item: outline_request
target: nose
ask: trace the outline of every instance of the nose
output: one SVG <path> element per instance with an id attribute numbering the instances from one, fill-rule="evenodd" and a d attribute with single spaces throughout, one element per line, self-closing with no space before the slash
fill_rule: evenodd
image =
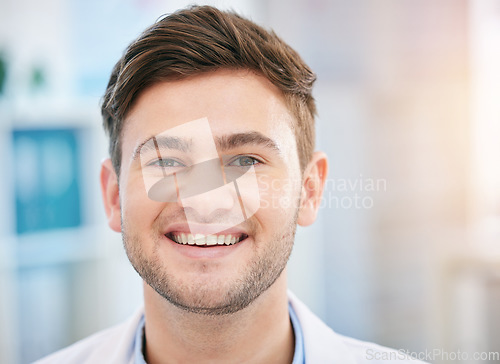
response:
<path id="1" fill-rule="evenodd" d="M 234 183 L 228 183 L 214 189 L 198 194 L 183 198 L 181 198 L 181 203 L 184 209 L 188 221 L 192 221 L 208 223 L 222 223 L 226 225 L 235 225 L 244 221 L 244 215 L 242 209 Z"/>
<path id="2" fill-rule="evenodd" d="M 239 206 L 237 192 L 233 183 L 225 183 L 223 173 L 219 159 L 214 159 L 196 164 L 184 173 L 179 176 L 178 184 L 179 188 L 179 198 L 187 216 L 188 221 L 198 221 L 209 222 L 222 217 L 226 219 L 230 216 L 242 216 L 241 207 Z"/>

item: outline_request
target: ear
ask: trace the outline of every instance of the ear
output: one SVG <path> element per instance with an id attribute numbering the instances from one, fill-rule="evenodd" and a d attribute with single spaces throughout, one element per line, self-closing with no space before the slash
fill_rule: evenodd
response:
<path id="1" fill-rule="evenodd" d="M 303 179 L 298 219 L 297 221 L 299 225 L 304 226 L 311 225 L 316 219 L 317 213 L 320 205 L 324 187 L 328 171 L 328 163 L 326 155 L 322 152 L 315 152 L 311 160 L 306 167 L 303 175 Z"/>
<path id="2" fill-rule="evenodd" d="M 103 199 L 105 211 L 108 218 L 108 223 L 112 230 L 117 232 L 121 232 L 121 214 L 119 192 L 118 179 L 110 159 L 108 158 L 101 163 L 101 170 L 100 177 L 102 197 Z"/>

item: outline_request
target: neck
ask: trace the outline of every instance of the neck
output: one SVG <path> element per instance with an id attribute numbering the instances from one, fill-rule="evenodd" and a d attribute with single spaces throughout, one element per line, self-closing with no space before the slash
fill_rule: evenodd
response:
<path id="1" fill-rule="evenodd" d="M 286 289 L 286 277 L 284 271 L 276 282 L 265 292 L 246 308 L 233 314 L 214 316 L 191 313 L 172 305 L 145 283 L 144 286 L 146 327 L 145 325 L 146 345 L 145 355 L 149 364 L 170 363 L 203 363 L 207 362 L 228 363 L 242 362 L 249 363 L 278 363 L 289 364 L 293 361 L 294 345 L 294 338 L 289 316 Z"/>

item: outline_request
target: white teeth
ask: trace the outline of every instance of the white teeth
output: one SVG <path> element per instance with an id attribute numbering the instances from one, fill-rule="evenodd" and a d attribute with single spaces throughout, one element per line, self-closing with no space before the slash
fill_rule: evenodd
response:
<path id="1" fill-rule="evenodd" d="M 208 235 L 206 238 L 206 245 L 216 245 L 217 243 L 217 236 L 215 235 Z"/>
<path id="2" fill-rule="evenodd" d="M 240 241 L 240 237 L 236 237 L 230 234 L 226 235 L 221 235 L 187 234 L 182 233 L 173 236 L 173 238 L 177 243 L 187 245 L 209 246 L 220 245 L 232 245 Z"/>
<path id="3" fill-rule="evenodd" d="M 206 245 L 206 236 L 202 234 L 196 234 L 194 239 L 195 239 L 196 246 L 197 245 Z"/>

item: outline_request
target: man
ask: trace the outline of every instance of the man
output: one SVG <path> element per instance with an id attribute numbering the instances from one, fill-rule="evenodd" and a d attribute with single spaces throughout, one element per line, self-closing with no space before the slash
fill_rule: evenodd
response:
<path id="1" fill-rule="evenodd" d="M 110 159 L 102 163 L 101 182 L 105 208 L 110 228 L 122 234 L 128 258 L 144 282 L 144 308 L 126 323 L 90 337 L 41 361 L 47 363 L 340 363 L 376 362 L 390 357 L 400 362 L 407 361 L 400 353 L 337 335 L 327 327 L 287 290 L 286 265 L 292 249 L 297 224 L 305 226 L 314 223 L 327 173 L 327 160 L 323 153 L 313 152 L 315 105 L 311 93 L 315 76 L 299 55 L 274 34 L 235 14 L 206 6 L 195 6 L 172 14 L 157 22 L 131 44 L 113 70 L 103 102 L 104 126 L 110 137 Z"/>

